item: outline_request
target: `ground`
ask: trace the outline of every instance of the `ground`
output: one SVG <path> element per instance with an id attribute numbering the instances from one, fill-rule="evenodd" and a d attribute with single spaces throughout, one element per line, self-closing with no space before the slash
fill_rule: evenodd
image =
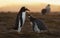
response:
<path id="1" fill-rule="evenodd" d="M 19 35 L 18 33 L 13 31 L 11 32 L 10 32 L 14 26 L 15 24 L 16 17 L 17 13 L 0 13 L 0 38 L 60 38 L 60 14 L 54 14 L 42 15 L 39 13 L 31 13 L 33 16 L 39 19 L 41 19 L 48 28 L 49 32 L 43 33 L 38 33 L 32 32 L 32 28 L 29 22 L 29 19 L 27 18 L 26 22 L 23 27 L 21 33 Z"/>

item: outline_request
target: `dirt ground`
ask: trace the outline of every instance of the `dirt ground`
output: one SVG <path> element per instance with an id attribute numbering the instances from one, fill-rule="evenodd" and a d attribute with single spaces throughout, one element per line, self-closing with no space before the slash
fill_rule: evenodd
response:
<path id="1" fill-rule="evenodd" d="M 18 33 L 14 31 L 10 32 L 13 28 L 13 27 L 15 24 L 16 17 L 17 13 L 0 13 L 0 38 L 60 38 L 60 14 L 52 14 L 44 15 L 44 16 L 39 13 L 31 13 L 33 16 L 37 18 L 42 20 L 45 24 L 46 26 L 47 24 L 48 30 L 51 32 L 42 33 L 38 33 L 32 32 L 32 25 L 31 27 L 28 17 L 26 21 L 26 22 L 22 28 L 22 30 L 20 34 L 18 34 Z"/>

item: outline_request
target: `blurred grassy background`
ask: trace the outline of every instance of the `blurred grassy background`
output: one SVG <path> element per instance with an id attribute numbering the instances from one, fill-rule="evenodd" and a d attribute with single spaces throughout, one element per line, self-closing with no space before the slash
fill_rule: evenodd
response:
<path id="1" fill-rule="evenodd" d="M 31 14 L 35 17 L 40 19 L 47 25 L 49 30 L 51 33 L 52 34 L 48 33 L 42 33 L 40 34 L 32 32 L 32 28 L 29 22 L 29 19 L 27 18 L 26 22 L 22 29 L 22 33 L 24 34 L 17 34 L 17 32 L 7 32 L 12 29 L 15 24 L 16 17 L 17 13 L 12 13 L 8 12 L 10 13 L 0 13 L 0 38 L 60 38 L 60 14 L 52 14 L 44 15 L 44 16 L 39 13 L 29 13 Z M 3 32 L 4 32 L 4 33 L 3 34 Z"/>

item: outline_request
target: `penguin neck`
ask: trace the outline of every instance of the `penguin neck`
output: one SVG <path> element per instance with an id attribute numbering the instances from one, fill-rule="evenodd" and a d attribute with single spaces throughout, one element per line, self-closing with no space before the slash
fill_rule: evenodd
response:
<path id="1" fill-rule="evenodd" d="M 22 15 L 25 15 L 26 13 L 27 12 L 22 12 Z"/>

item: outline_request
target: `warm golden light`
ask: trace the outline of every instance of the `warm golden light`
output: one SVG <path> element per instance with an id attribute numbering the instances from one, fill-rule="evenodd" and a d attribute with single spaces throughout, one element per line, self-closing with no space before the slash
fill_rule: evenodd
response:
<path id="1" fill-rule="evenodd" d="M 32 10 L 37 10 L 38 8 L 38 10 L 43 8 L 40 8 L 44 6 L 40 3 L 47 4 L 56 5 L 60 5 L 60 0 L 0 0 L 0 9 L 1 7 L 10 6 L 8 7 L 12 6 L 12 8 L 15 4 L 16 6 L 20 5 L 20 8 L 22 6 L 26 6 L 30 8 Z M 45 6 L 46 6 L 46 5 L 45 4 Z M 6 7 L 6 9 L 7 9 L 7 8 Z"/>
<path id="2" fill-rule="evenodd" d="M 29 5 L 33 4 L 44 3 L 57 5 L 60 5 L 60 0 L 0 0 L 0 6 L 2 6 L 12 4 L 31 4 Z"/>

